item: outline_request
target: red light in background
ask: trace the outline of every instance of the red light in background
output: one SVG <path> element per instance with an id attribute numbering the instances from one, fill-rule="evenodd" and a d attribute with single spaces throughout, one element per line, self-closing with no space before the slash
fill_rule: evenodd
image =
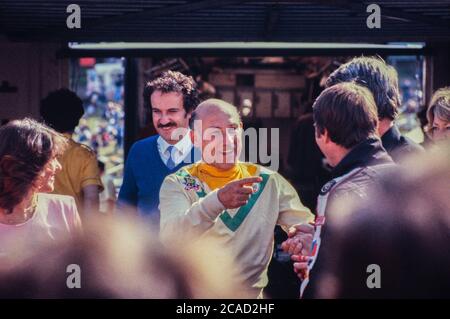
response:
<path id="1" fill-rule="evenodd" d="M 89 57 L 87 58 L 81 58 L 79 59 L 79 63 L 80 67 L 93 67 L 95 64 L 97 59 Z"/>

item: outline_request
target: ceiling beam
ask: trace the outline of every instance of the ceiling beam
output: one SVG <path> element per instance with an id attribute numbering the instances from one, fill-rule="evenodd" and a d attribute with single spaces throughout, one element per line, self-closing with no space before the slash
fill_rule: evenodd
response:
<path id="1" fill-rule="evenodd" d="M 194 2 L 190 1 L 184 4 L 165 6 L 157 9 L 153 8 L 135 13 L 131 13 L 115 16 L 109 16 L 93 20 L 87 22 L 87 26 L 91 26 L 94 27 L 119 23 L 143 19 L 146 18 L 167 17 L 169 18 L 174 15 L 193 12 L 205 9 L 210 9 L 239 4 L 250 1 L 251 0 L 201 0 Z"/>
<path id="2" fill-rule="evenodd" d="M 274 5 L 269 6 L 266 12 L 265 20 L 263 29 L 264 29 L 263 35 L 263 39 L 267 41 L 271 40 L 273 34 L 276 28 L 279 21 L 280 11 L 279 5 L 278 4 L 274 4 Z"/>
<path id="3" fill-rule="evenodd" d="M 381 16 L 384 16 L 386 18 L 393 18 L 414 23 L 417 22 L 436 27 L 445 29 L 446 31 L 450 30 L 450 21 L 446 21 L 437 17 L 435 18 L 424 16 L 420 14 L 415 13 L 411 13 L 405 12 L 398 8 L 391 8 L 384 6 L 380 5 L 381 11 Z M 363 3 L 366 1 L 350 0 L 317 0 L 316 3 L 326 6 L 332 7 L 343 8 L 351 10 L 355 14 L 367 14 L 366 9 L 369 4 Z"/>
<path id="4" fill-rule="evenodd" d="M 112 25 L 145 19 L 160 17 L 165 17 L 169 18 L 174 15 L 185 13 L 193 12 L 205 9 L 212 9 L 249 2 L 251 0 L 200 0 L 195 2 L 189 1 L 183 4 L 165 6 L 158 8 L 153 8 L 147 9 L 134 13 L 128 13 L 117 15 L 113 15 L 87 20 L 82 20 L 81 29 L 74 29 L 70 30 L 65 28 L 65 24 L 61 29 L 55 29 L 54 27 L 38 30 L 21 35 L 15 34 L 14 37 L 32 37 L 36 34 L 44 34 L 50 38 L 54 37 L 56 38 L 60 37 L 64 38 L 77 37 L 83 34 L 86 29 L 90 29 L 91 30 L 101 26 Z"/>

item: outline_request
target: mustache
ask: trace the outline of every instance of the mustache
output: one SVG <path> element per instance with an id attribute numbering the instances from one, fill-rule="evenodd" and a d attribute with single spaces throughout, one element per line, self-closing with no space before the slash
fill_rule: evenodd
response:
<path id="1" fill-rule="evenodd" d="M 176 127 L 176 123 L 172 122 L 165 124 L 158 124 L 158 128 L 174 127 Z"/>

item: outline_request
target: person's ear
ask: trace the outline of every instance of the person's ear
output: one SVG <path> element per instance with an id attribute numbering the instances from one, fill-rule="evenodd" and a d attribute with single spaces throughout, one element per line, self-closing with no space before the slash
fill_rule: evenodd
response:
<path id="1" fill-rule="evenodd" d="M 42 171 L 32 183 L 32 187 L 31 188 L 38 192 L 39 191 L 43 188 L 44 172 Z"/>
<path id="2" fill-rule="evenodd" d="M 380 122 L 378 121 L 377 120 L 375 133 L 380 139 L 382 135 L 380 131 Z"/>
<path id="3" fill-rule="evenodd" d="M 202 139 L 201 132 L 198 132 L 198 128 L 197 130 L 193 129 L 191 129 L 190 132 L 190 138 L 192 143 L 194 147 L 199 148 L 203 147 L 202 146 Z"/>
<path id="4" fill-rule="evenodd" d="M 189 134 L 192 144 L 194 144 L 195 138 L 194 134 L 194 130 L 192 128 L 189 132 Z"/>
<path id="5" fill-rule="evenodd" d="M 331 141 L 328 130 L 325 127 L 323 130 L 323 139 L 325 143 L 329 143 Z"/>

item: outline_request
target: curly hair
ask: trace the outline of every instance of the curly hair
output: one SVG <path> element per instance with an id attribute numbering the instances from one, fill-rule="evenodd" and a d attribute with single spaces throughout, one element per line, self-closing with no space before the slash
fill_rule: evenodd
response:
<path id="1" fill-rule="evenodd" d="M 397 117 L 401 99 L 398 86 L 398 75 L 396 70 L 382 59 L 378 57 L 357 57 L 342 65 L 330 75 L 326 82 L 326 86 L 329 87 L 342 82 L 352 82 L 357 81 L 364 82 L 366 87 L 370 90 L 374 97 L 378 112 L 379 119 L 388 118 L 393 120 Z"/>
<path id="2" fill-rule="evenodd" d="M 195 81 L 191 76 L 187 76 L 179 72 L 175 71 L 167 71 L 162 74 L 162 76 L 155 79 L 147 83 L 144 89 L 144 95 L 143 93 L 145 107 L 151 108 L 150 101 L 151 94 L 155 91 L 160 91 L 164 93 L 175 92 L 182 93 L 183 97 L 183 106 L 186 112 L 189 113 L 193 111 L 200 102 L 198 89 Z"/>
<path id="3" fill-rule="evenodd" d="M 62 154 L 66 145 L 66 138 L 52 129 L 32 119 L 27 118 L 13 121 L 5 125 L 0 128 L 0 207 L 7 211 L 5 213 L 11 213 L 15 206 L 19 204 L 34 185 L 40 173 L 52 157 Z"/>
<path id="4" fill-rule="evenodd" d="M 50 92 L 45 98 L 41 100 L 40 107 L 40 113 L 45 123 L 57 131 L 62 133 L 67 132 L 72 132 L 78 124 L 84 113 L 83 102 L 74 92 L 66 88 L 62 88 L 55 91 Z"/>

